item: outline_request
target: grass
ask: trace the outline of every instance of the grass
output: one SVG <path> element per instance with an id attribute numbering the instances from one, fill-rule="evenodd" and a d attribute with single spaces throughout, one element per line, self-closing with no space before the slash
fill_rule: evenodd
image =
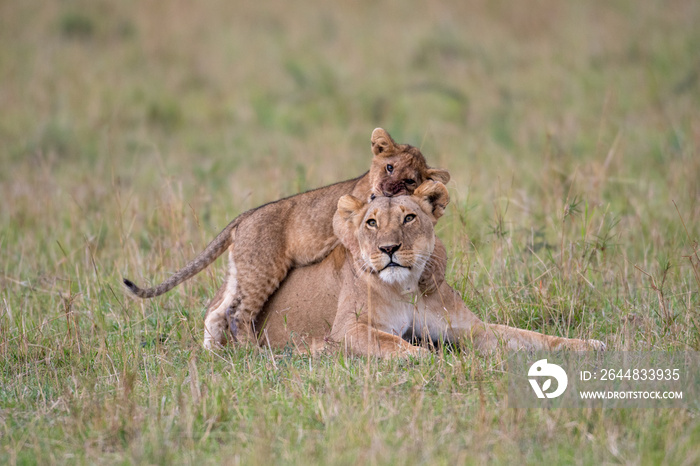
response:
<path id="1" fill-rule="evenodd" d="M 203 309 L 224 275 L 222 262 L 162 298 L 142 303 L 125 300 L 119 288 L 120 276 L 155 284 L 186 263 L 234 216 L 263 202 L 360 174 L 369 166 L 369 135 L 375 126 L 385 126 L 398 141 L 420 146 L 432 165 L 450 169 L 452 203 L 437 229 L 452 255 L 447 277 L 476 313 L 487 320 L 559 335 L 602 339 L 613 349 L 700 350 L 700 149 L 699 8 L 696 2 L 527 2 L 326 3 L 156 2 L 61 1 L 5 2 L 0 5 L 0 426 L 0 463 L 453 463 L 512 462 L 690 464 L 700 461 L 698 406 L 669 410 L 514 410 L 507 407 L 503 377 L 492 360 L 463 351 L 419 361 L 391 362 L 329 356 L 315 360 L 286 353 L 233 349 L 214 355 L 201 350 Z"/>

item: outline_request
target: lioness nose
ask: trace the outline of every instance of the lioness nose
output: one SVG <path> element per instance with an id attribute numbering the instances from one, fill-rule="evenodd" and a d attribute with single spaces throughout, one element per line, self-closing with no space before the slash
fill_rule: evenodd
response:
<path id="1" fill-rule="evenodd" d="M 402 244 L 392 244 L 394 245 L 379 246 L 379 249 L 383 252 L 390 256 L 399 249 L 400 249 L 401 245 Z"/>

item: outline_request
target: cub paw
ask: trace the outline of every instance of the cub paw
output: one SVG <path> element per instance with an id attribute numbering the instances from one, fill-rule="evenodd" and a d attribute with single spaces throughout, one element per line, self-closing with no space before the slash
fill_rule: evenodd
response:
<path id="1" fill-rule="evenodd" d="M 226 309 L 225 315 L 228 329 L 228 331 L 232 337 L 233 342 L 238 342 L 238 327 L 235 316 L 235 310 L 232 306 Z"/>
<path id="2" fill-rule="evenodd" d="M 249 322 L 246 322 L 237 315 L 239 314 L 233 306 L 230 306 L 226 311 L 226 318 L 228 331 L 234 343 L 243 344 L 250 344 L 257 345 L 258 341 L 252 326 Z"/>

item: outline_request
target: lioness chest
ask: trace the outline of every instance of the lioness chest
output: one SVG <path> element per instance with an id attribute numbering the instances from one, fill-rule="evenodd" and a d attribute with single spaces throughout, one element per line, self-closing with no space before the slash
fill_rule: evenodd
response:
<path id="1" fill-rule="evenodd" d="M 422 298 L 406 296 L 399 296 L 382 302 L 375 310 L 375 315 L 370 317 L 374 327 L 380 330 L 400 337 L 409 338 L 416 337 L 425 338 L 429 337 L 436 341 L 442 333 L 441 329 L 445 324 L 444 319 L 440 318 L 433 313 L 429 312 L 425 302 Z"/>

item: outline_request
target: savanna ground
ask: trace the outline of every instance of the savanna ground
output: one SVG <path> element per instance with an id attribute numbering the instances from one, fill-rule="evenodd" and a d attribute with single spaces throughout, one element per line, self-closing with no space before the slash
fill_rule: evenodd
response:
<path id="1" fill-rule="evenodd" d="M 452 203 L 437 229 L 452 255 L 447 276 L 475 312 L 486 319 L 559 335 L 602 339 L 613 349 L 700 350 L 700 27 L 700 3 L 693 1 L 488 2 L 280 2 L 86 1 L 7 1 L 0 3 L 0 463 L 371 463 L 645 463 L 697 464 L 700 460 L 700 406 L 661 410 L 509 410 L 502 375 L 490 359 L 465 351 L 449 352 L 429 360 L 393 362 L 329 356 L 314 360 L 285 353 L 232 349 L 210 354 L 201 349 L 203 309 L 222 279 L 223 261 L 166 296 L 146 302 L 126 300 L 119 286 L 122 275 L 143 283 L 158 283 L 192 257 L 234 216 L 261 203 L 363 173 L 370 164 L 369 136 L 374 126 L 386 127 L 397 140 L 421 147 L 432 165 L 450 169 Z"/>

